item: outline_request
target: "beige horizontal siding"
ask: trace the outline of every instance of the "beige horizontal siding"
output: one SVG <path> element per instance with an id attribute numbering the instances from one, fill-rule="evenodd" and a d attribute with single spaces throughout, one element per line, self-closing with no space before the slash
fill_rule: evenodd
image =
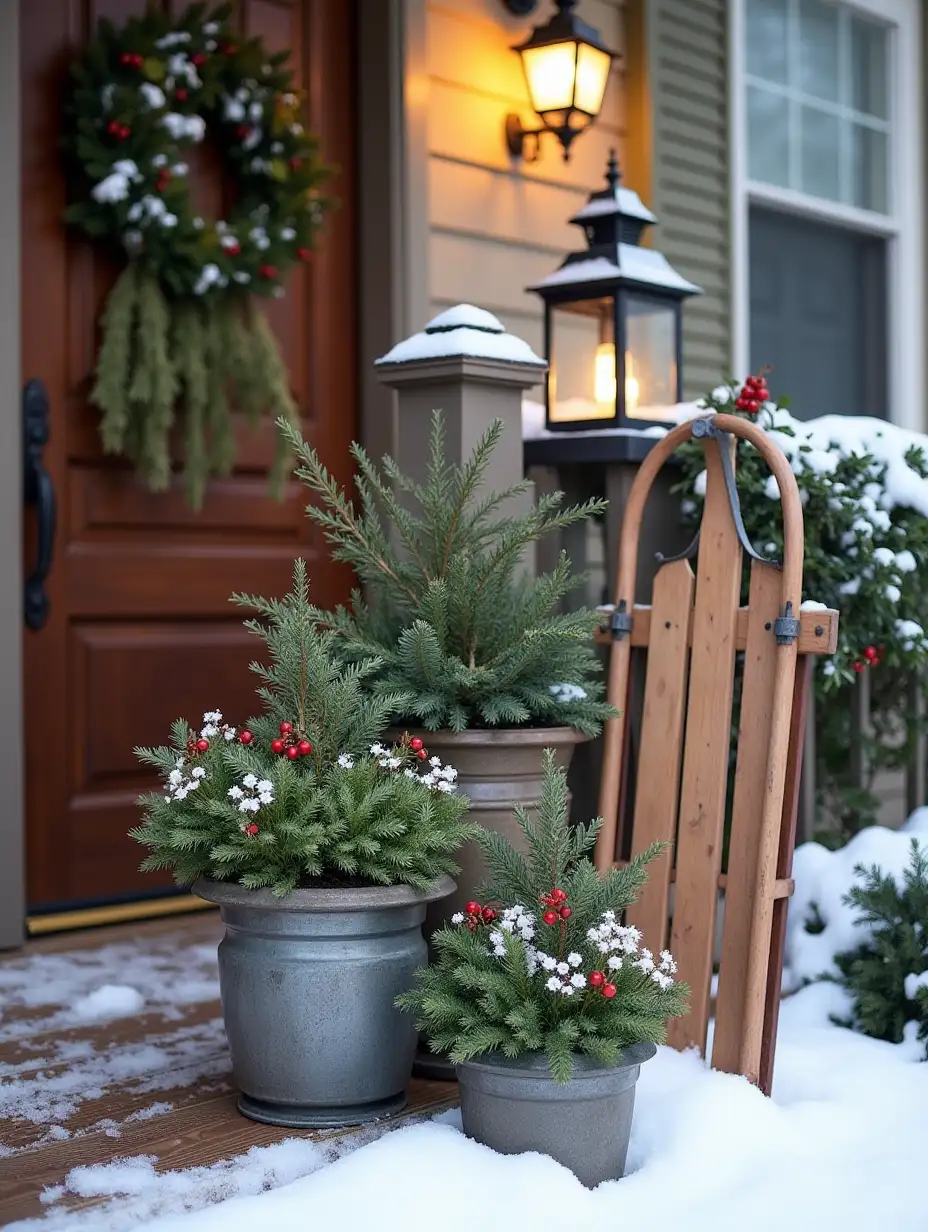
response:
<path id="1" fill-rule="evenodd" d="M 540 352 L 543 347 L 541 301 L 523 289 L 558 266 L 567 252 L 584 244 L 581 230 L 568 226 L 567 219 L 582 206 L 590 192 L 601 188 L 610 149 L 624 150 L 624 82 L 622 64 L 613 69 L 599 122 L 575 142 L 570 163 L 564 163 L 559 143 L 551 136 L 543 137 L 539 162 L 512 161 L 505 146 L 504 126 L 506 114 L 517 111 L 526 127 L 538 124 L 529 104 L 519 57 L 510 49 L 548 16 L 541 5 L 528 21 L 512 17 L 499 0 L 429 0 L 427 14 L 429 213 L 428 259 L 431 309 L 436 312 L 459 302 L 472 302 L 499 315 L 504 325 Z M 622 52 L 623 42 L 622 0 L 580 0 L 579 13 L 599 30 L 608 44 Z"/>
<path id="2" fill-rule="evenodd" d="M 686 397 L 697 397 L 729 374 L 731 354 L 728 87 L 726 0 L 650 0 L 647 9 L 647 36 L 653 133 L 652 206 L 661 221 L 653 240 L 680 272 L 701 286 L 705 294 L 686 303 L 684 315 L 684 380 Z"/>

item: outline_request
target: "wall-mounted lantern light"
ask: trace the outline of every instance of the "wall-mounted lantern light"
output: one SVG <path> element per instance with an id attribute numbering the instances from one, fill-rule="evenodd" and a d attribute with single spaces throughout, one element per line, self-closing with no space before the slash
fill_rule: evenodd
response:
<path id="1" fill-rule="evenodd" d="M 520 54 L 532 108 L 540 117 L 543 125 L 537 129 L 525 129 L 518 114 L 507 115 L 506 138 L 510 155 L 534 162 L 539 158 L 540 135 L 546 131 L 554 133 L 562 144 L 565 162 L 569 160 L 572 141 L 596 120 L 602 106 L 611 64 L 619 56 L 606 47 L 599 32 L 573 12 L 578 0 L 556 0 L 556 12 L 546 25 L 535 28 L 527 40 L 512 49 Z M 503 0 L 514 14 L 525 15 L 535 8 L 534 0 Z"/>
<path id="2" fill-rule="evenodd" d="M 549 369 L 546 382 L 546 422 L 548 429 L 560 431 L 641 427 L 641 421 L 662 422 L 663 411 L 682 400 L 682 301 L 701 290 L 676 272 L 660 252 L 639 246 L 644 228 L 658 221 L 633 190 L 621 186 L 618 166 L 613 152 L 608 163 L 605 189 L 594 194 L 570 222 L 584 229 L 588 248 L 569 255 L 558 269 L 528 290 L 538 293 L 545 303 L 545 346 Z"/>

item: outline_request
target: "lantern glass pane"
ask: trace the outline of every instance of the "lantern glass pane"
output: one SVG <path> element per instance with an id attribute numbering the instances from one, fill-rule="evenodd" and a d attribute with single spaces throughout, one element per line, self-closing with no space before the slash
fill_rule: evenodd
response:
<path id="1" fill-rule="evenodd" d="M 615 418 L 616 373 L 614 335 L 614 303 L 611 296 L 552 306 L 550 320 L 548 403 L 550 421 L 558 423 L 611 420 Z"/>
<path id="2" fill-rule="evenodd" d="M 677 315 L 675 305 L 637 294 L 630 294 L 625 297 L 626 327 L 625 387 L 626 395 L 626 413 L 629 418 L 663 420 L 665 409 L 677 403 Z"/>
<path id="3" fill-rule="evenodd" d="M 532 107 L 540 114 L 561 110 L 565 111 L 573 106 L 577 64 L 577 44 L 573 41 L 526 49 L 521 52 L 524 70 Z"/>
<path id="4" fill-rule="evenodd" d="M 574 100 L 575 107 L 593 117 L 598 116 L 602 106 L 612 59 L 609 54 L 588 44 L 581 44 L 578 51 L 575 95 Z"/>

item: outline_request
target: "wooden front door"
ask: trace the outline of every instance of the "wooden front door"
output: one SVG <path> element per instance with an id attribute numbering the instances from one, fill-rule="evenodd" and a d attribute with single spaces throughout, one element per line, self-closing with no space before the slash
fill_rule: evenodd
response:
<path id="1" fill-rule="evenodd" d="M 282 504 L 267 496 L 266 473 L 272 452 L 273 427 L 239 434 L 237 469 L 231 478 L 211 481 L 201 513 L 189 512 L 180 487 L 153 496 L 117 461 L 100 455 L 96 412 L 86 402 L 95 356 L 97 315 L 116 270 L 60 222 L 66 195 L 59 154 L 59 119 L 69 63 L 91 36 L 99 15 L 118 21 L 144 8 L 144 0 L 20 0 L 22 108 L 22 378 L 42 382 L 50 406 L 50 438 L 43 455 L 57 503 L 57 526 L 47 587 L 49 616 L 41 630 L 24 629 L 24 666 L 28 899 L 32 912 L 161 895 L 171 886 L 170 875 L 138 874 L 141 850 L 125 833 L 137 820 L 136 796 L 152 783 L 134 761 L 133 746 L 163 743 L 176 716 L 198 721 L 204 710 L 218 708 L 237 723 L 255 710 L 253 678 L 246 668 L 259 646 L 241 627 L 242 614 L 227 602 L 232 591 L 280 595 L 288 588 L 293 556 L 307 557 L 316 602 L 326 606 L 345 598 L 350 578 L 329 560 L 304 515 L 302 491 L 294 484 Z M 287 361 L 306 434 L 339 477 L 346 479 L 356 419 L 353 28 L 355 5 L 348 0 L 240 0 L 243 30 L 263 37 L 270 50 L 290 50 L 324 160 L 338 169 L 332 188 L 339 201 L 309 267 L 294 274 L 285 297 L 268 309 Z M 36 562 L 37 519 L 32 505 L 25 511 L 24 566 L 28 576 Z M 213 201 L 218 193 L 204 168 L 198 190 Z"/>

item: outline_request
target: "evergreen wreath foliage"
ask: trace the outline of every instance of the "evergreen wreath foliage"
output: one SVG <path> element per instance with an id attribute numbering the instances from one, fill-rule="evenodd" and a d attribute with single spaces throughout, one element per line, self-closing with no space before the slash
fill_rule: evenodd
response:
<path id="1" fill-rule="evenodd" d="M 788 456 L 803 500 L 805 535 L 803 597 L 840 611 L 837 654 L 816 659 L 816 775 L 819 815 L 827 820 L 814 837 L 829 847 L 840 845 L 864 826 L 875 823 L 879 801 L 873 786 L 876 775 L 906 767 L 925 722 L 911 704 L 911 683 L 928 674 L 928 486 L 928 437 L 874 424 L 871 439 L 883 457 L 842 434 L 846 430 L 836 416 L 827 445 L 819 438 L 814 447 L 802 439 L 806 426 L 789 415 L 787 402 L 766 397 L 750 415 Z M 781 509 L 776 484 L 762 456 L 748 442 L 737 442 L 737 483 L 745 527 L 756 548 L 766 556 L 782 560 L 783 542 Z M 704 453 L 698 442 L 689 442 L 677 451 L 683 476 L 676 489 L 682 495 L 684 518 L 695 530 L 705 496 Z M 707 410 L 738 414 L 739 387 L 731 382 L 706 396 L 700 405 Z M 866 676 L 870 720 L 867 732 L 853 733 L 854 693 Z M 854 778 L 847 749 L 859 739 L 868 777 L 861 786 Z M 885 458 L 895 451 L 889 434 L 899 439 L 898 454 L 890 467 Z"/>
<path id="2" fill-rule="evenodd" d="M 530 725 L 566 725 L 594 736 L 614 710 L 602 701 L 603 687 L 592 640 L 599 616 L 589 609 L 560 613 L 558 603 L 584 580 L 573 574 L 565 552 L 551 572 L 530 579 L 524 571 L 526 552 L 546 533 L 582 521 L 606 506 L 596 499 L 564 509 L 562 493 L 546 494 L 528 513 L 513 513 L 515 503 L 530 487 L 525 481 L 499 493 L 482 490 L 486 469 L 503 431 L 502 421 L 495 421 L 482 435 L 469 458 L 460 466 L 446 461 L 442 414 L 433 412 L 427 477 L 422 485 L 405 476 L 391 457 L 385 457 L 379 470 L 359 445 L 352 446 L 359 500 L 357 508 L 294 426 L 281 420 L 279 425 L 298 459 L 297 474 L 318 501 L 306 510 L 321 528 L 335 559 L 351 564 L 366 592 L 355 591 L 351 608 L 328 613 L 325 623 L 341 637 L 341 652 L 349 663 L 377 657 L 382 666 L 369 680 L 377 693 L 409 695 L 402 717 L 429 730 Z"/>
<path id="3" fill-rule="evenodd" d="M 302 97 L 293 89 L 288 52 L 269 55 L 260 39 L 238 37 L 230 22 L 230 4 L 210 12 L 198 3 L 173 20 L 155 6 L 117 28 L 104 18 L 83 58 L 73 65 L 64 141 L 71 184 L 66 220 L 127 262 L 106 302 L 91 402 L 100 409 L 103 450 L 128 457 L 153 491 L 167 488 L 171 474 L 169 440 L 178 405 L 184 405 L 185 484 L 190 505 L 200 508 L 208 475 L 229 473 L 234 460 L 232 410 L 241 410 L 254 423 L 263 412 L 297 419 L 285 368 L 271 329 L 253 297 L 283 296 L 285 275 L 297 261 L 307 261 L 328 202 L 320 194 L 327 172 L 320 166 L 315 142 L 301 124 Z M 189 192 L 184 156 L 210 134 L 238 194 L 228 218 L 211 220 L 199 215 Z M 287 455 L 280 447 L 271 484 L 279 493 L 286 473 Z"/>
<path id="4" fill-rule="evenodd" d="M 490 881 L 482 888 L 483 904 L 475 900 L 431 938 L 437 955 L 431 966 L 418 971 L 414 988 L 396 1002 L 414 1015 L 432 1048 L 459 1063 L 495 1050 L 510 1058 L 543 1051 L 556 1082 L 569 1081 L 575 1054 L 585 1054 L 608 1066 L 619 1063 L 623 1049 L 642 1041 L 664 1042 L 666 1019 L 686 1012 L 688 988 L 673 979 L 677 967 L 667 950 L 656 957 L 641 947 L 639 930 L 621 925 L 620 918 L 646 880 L 646 864 L 662 850 L 658 843 L 623 867 L 600 878 L 589 858 L 601 821 L 575 826 L 569 825 L 566 777 L 547 750 L 543 789 L 537 822 L 518 807 L 515 815 L 528 843 L 525 857 L 496 832 L 482 831 L 477 836 L 490 868 Z"/>
<path id="5" fill-rule="evenodd" d="M 335 656 L 336 634 L 320 628 L 320 612 L 310 603 L 304 561 L 296 560 L 291 594 L 280 600 L 238 594 L 233 601 L 258 612 L 245 626 L 267 643 L 268 663 L 253 663 L 265 712 L 238 729 L 225 722 L 220 711 L 207 712 L 199 735 L 182 719 L 174 724 L 170 746 L 136 749 L 137 757 L 161 772 L 165 789 L 141 797 L 145 820 L 130 835 L 151 850 L 142 870 L 172 869 L 178 884 L 187 885 L 199 877 L 238 882 L 251 890 L 269 886 L 279 895 L 310 885 L 430 885 L 442 874 L 458 872 L 452 853 L 475 832 L 465 819 L 467 800 L 454 789 L 455 770 L 429 755 L 415 737 L 388 749 L 375 739 L 406 701 L 402 694 L 372 694 L 365 684 L 379 666 L 375 659 L 344 666 Z"/>
<path id="6" fill-rule="evenodd" d="M 860 925 L 868 928 L 868 939 L 854 949 L 834 956 L 840 975 L 837 981 L 852 997 L 852 1013 L 849 1019 L 834 1019 L 838 1024 L 895 1044 L 903 1041 L 907 1024 L 917 1023 L 917 1038 L 925 1044 L 925 1055 L 928 1060 L 928 852 L 913 837 L 910 865 L 903 873 L 902 884 L 876 866 L 855 868 L 859 881 L 844 898 L 845 903 L 858 909 Z"/>

